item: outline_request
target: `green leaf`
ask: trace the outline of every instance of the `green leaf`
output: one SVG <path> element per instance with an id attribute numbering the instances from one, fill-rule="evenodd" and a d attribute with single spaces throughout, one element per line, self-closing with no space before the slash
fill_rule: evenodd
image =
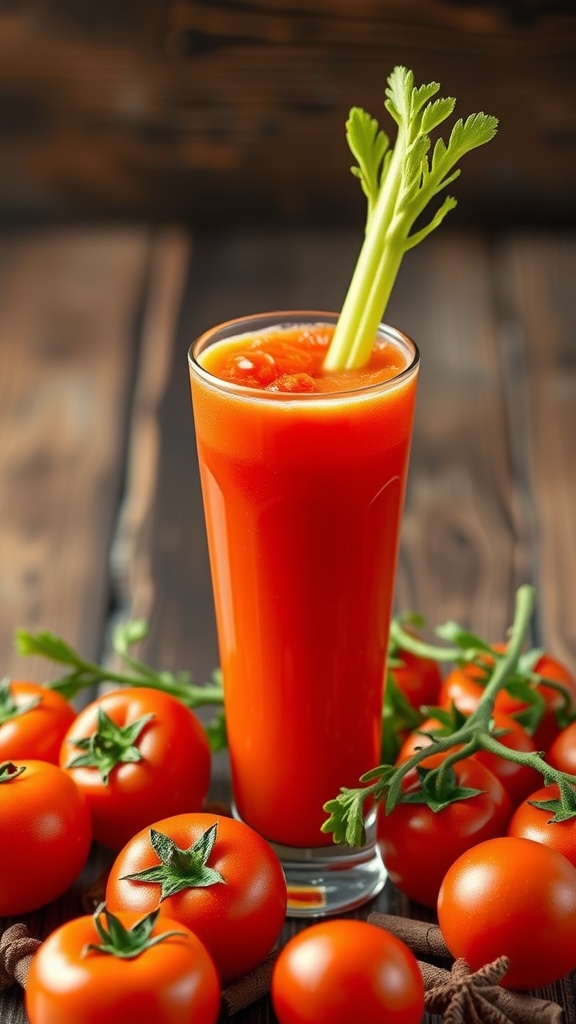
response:
<path id="1" fill-rule="evenodd" d="M 224 710 L 222 710 L 210 720 L 205 727 L 209 741 L 211 752 L 214 753 L 227 749 L 228 744 L 225 713 Z"/>
<path id="2" fill-rule="evenodd" d="M 423 720 L 423 716 L 419 711 L 415 710 L 397 686 L 391 672 L 388 672 L 384 692 L 382 719 L 381 759 L 386 764 L 391 764 L 395 761 L 401 746 L 404 735 L 417 727 Z"/>
<path id="3" fill-rule="evenodd" d="M 452 114 L 455 106 L 456 100 L 451 97 L 437 99 L 426 106 L 422 113 L 422 119 L 420 129 L 424 134 L 429 134 Z"/>
<path id="4" fill-rule="evenodd" d="M 327 802 L 323 808 L 329 816 L 320 828 L 323 833 L 332 833 L 334 843 L 339 844 L 345 844 L 352 847 L 360 847 L 365 844 L 366 836 L 363 811 L 365 794 L 362 790 L 344 788 L 336 798 Z"/>
<path id="5" fill-rule="evenodd" d="M 32 634 L 25 630 L 16 630 L 14 636 L 16 650 L 25 655 L 39 655 L 60 663 L 72 666 L 72 671 L 58 679 L 45 683 L 46 687 L 55 691 L 70 700 L 87 687 L 93 687 L 103 682 L 112 682 L 120 685 L 148 687 L 168 693 L 190 708 L 210 704 L 222 704 L 223 692 L 218 670 L 214 673 L 212 682 L 199 686 L 193 685 L 190 675 L 187 671 L 174 672 L 157 670 L 128 654 L 130 645 L 147 636 L 148 626 L 144 620 L 135 620 L 117 627 L 114 636 L 115 649 L 123 661 L 123 671 L 117 671 L 85 660 L 68 644 L 59 637 L 47 632 Z"/>
<path id="6" fill-rule="evenodd" d="M 459 623 L 452 620 L 449 620 L 436 627 L 435 632 L 437 636 L 443 640 L 452 644 L 459 649 L 462 655 L 466 656 L 467 660 L 477 657 L 479 653 L 485 652 L 493 658 L 501 657 L 493 648 L 490 644 L 477 635 L 463 628 Z M 479 663 L 484 667 L 484 663 Z"/>
<path id="7" fill-rule="evenodd" d="M 137 619 L 118 624 L 113 632 L 112 640 L 113 646 L 115 651 L 122 656 L 128 654 L 131 647 L 145 639 L 148 635 L 149 630 L 148 623 L 143 619 Z"/>
<path id="8" fill-rule="evenodd" d="M 380 129 L 377 121 L 360 108 L 354 107 L 350 112 L 346 127 L 349 147 L 357 161 L 357 166 L 352 167 L 352 173 L 359 178 L 361 186 L 368 201 L 368 221 L 378 195 L 380 187 L 384 165 L 384 159 L 389 146 L 389 140 L 385 132 Z"/>
<path id="9" fill-rule="evenodd" d="M 42 656 L 62 664 L 78 666 L 79 662 L 78 656 L 71 646 L 59 637 L 48 631 L 44 631 L 34 634 L 24 629 L 15 629 L 14 637 L 16 650 L 21 654 L 27 656 Z"/>

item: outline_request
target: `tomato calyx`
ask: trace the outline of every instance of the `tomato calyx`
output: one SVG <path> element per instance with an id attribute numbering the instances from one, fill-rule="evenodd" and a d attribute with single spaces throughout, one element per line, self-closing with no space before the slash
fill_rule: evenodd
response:
<path id="1" fill-rule="evenodd" d="M 98 707 L 97 716 L 97 728 L 91 735 L 70 740 L 74 745 L 86 752 L 71 759 L 66 765 L 67 769 L 85 767 L 97 769 L 104 784 L 108 785 L 110 773 L 117 765 L 125 763 L 136 763 L 143 760 L 143 755 L 136 744 L 146 726 L 155 715 L 152 714 L 145 715 L 124 726 L 119 725 L 108 716 L 102 707 Z"/>
<path id="2" fill-rule="evenodd" d="M 161 886 L 160 902 L 181 891 L 190 888 L 208 887 L 215 884 L 226 883 L 221 873 L 207 864 L 217 838 L 218 823 L 216 822 L 200 835 L 198 839 L 187 848 L 180 848 L 171 837 L 153 828 L 149 830 L 150 843 L 159 859 L 160 863 L 135 873 L 126 875 L 123 879 L 146 883 L 155 883 Z"/>
<path id="3" fill-rule="evenodd" d="M 0 763 L 0 784 L 5 783 L 9 783 L 21 775 L 26 769 L 25 765 L 16 766 L 13 762 L 9 761 Z"/>
<path id="4" fill-rule="evenodd" d="M 3 677 L 0 681 L 0 726 L 5 723 L 13 719 L 24 715 L 38 706 L 41 702 L 41 698 L 38 696 L 33 697 L 27 701 L 17 704 L 13 698 L 10 686 L 10 681 L 8 677 Z"/>
<path id="5" fill-rule="evenodd" d="M 576 788 L 566 779 L 558 779 L 556 782 L 559 792 L 558 797 L 554 797 L 544 800 L 529 800 L 530 805 L 540 810 L 549 812 L 553 815 L 548 820 L 548 824 L 556 823 L 570 820 L 576 816 Z"/>
<path id="6" fill-rule="evenodd" d="M 177 936 L 183 936 L 187 934 L 176 930 L 166 931 L 151 938 L 151 934 L 160 912 L 159 907 L 127 928 L 117 917 L 107 910 L 105 904 L 100 904 L 93 915 L 94 925 L 102 941 L 86 945 L 82 951 L 83 956 L 93 953 L 113 956 L 120 959 L 133 959 L 154 946 L 170 937 Z M 101 922 L 104 915 L 105 923 Z"/>
<path id="7" fill-rule="evenodd" d="M 484 791 L 472 787 L 460 786 L 451 765 L 440 766 L 440 768 L 425 768 L 419 765 L 416 769 L 419 782 L 419 787 L 401 794 L 397 803 L 425 804 L 435 813 L 440 812 L 451 804 L 480 795 Z"/>

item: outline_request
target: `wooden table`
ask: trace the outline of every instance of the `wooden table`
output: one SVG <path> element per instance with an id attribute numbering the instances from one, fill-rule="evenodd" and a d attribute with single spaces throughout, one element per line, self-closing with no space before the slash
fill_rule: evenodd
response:
<path id="1" fill-rule="evenodd" d="M 15 233 L 0 238 L 0 647 L 3 675 L 44 679 L 54 674 L 50 665 L 24 660 L 13 650 L 13 628 L 50 629 L 64 636 L 90 658 L 110 658 L 110 625 L 129 618 L 146 617 L 151 627 L 140 654 L 156 667 L 190 669 L 198 682 L 206 679 L 218 662 L 186 370 L 186 348 L 201 330 L 233 315 L 286 307 L 335 308 L 340 305 L 359 243 L 358 233 L 347 230 L 238 230 L 193 236 L 181 229 L 152 230 L 140 226 Z M 575 667 L 576 489 L 576 236 L 572 234 L 461 234 L 446 228 L 407 257 L 386 318 L 414 336 L 422 353 L 420 388 L 397 586 L 397 607 L 420 610 L 431 627 L 452 617 L 493 639 L 501 638 L 511 620 L 515 588 L 525 580 L 537 586 L 538 602 L 531 639 Z M 81 890 L 103 865 L 98 849 L 84 878 L 64 899 L 27 919 L 32 931 L 41 938 L 66 916 L 78 912 Z M 2 1024 L 24 1022 L 20 989 L 14 988 L 0 998 Z M 422 913 L 388 885 L 375 906 L 418 917 Z M 573 988 L 569 978 L 546 992 L 565 1005 L 567 1021 L 576 1022 Z M 226 756 L 215 758 L 212 797 L 228 797 Z M 266 999 L 236 1017 L 238 1024 L 273 1021 Z"/>

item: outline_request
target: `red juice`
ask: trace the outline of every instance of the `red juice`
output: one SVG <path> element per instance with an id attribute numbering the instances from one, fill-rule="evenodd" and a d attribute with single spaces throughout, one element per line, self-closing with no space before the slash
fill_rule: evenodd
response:
<path id="1" fill-rule="evenodd" d="M 379 762 L 383 680 L 417 380 L 418 354 L 412 342 L 391 328 L 382 328 L 367 368 L 325 376 L 321 368 L 336 318 L 329 314 L 300 314 L 255 317 L 216 329 L 198 340 L 190 360 L 192 397 L 215 602 L 235 805 L 239 816 L 269 840 L 289 847 L 320 847 L 333 841 L 319 830 L 327 816 L 323 804 Z M 289 325 L 260 330 L 259 324 L 285 324 Z"/>

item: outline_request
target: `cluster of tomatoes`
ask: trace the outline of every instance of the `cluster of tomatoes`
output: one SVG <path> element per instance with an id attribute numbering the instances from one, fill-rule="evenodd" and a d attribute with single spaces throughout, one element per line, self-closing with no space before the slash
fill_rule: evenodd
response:
<path id="1" fill-rule="evenodd" d="M 202 811 L 210 780 L 210 753 L 207 737 L 196 715 L 176 699 L 156 689 L 126 688 L 105 694 L 78 713 L 56 691 L 28 682 L 3 682 L 0 688 L 0 840 L 4 866 L 0 878 L 0 916 L 19 915 L 46 905 L 76 883 L 94 839 L 113 851 L 103 904 L 94 915 L 78 916 L 55 929 L 38 948 L 29 971 L 24 997 L 30 1024 L 59 1024 L 63 1019 L 88 1024 L 104 1019 L 115 1024 L 136 1016 L 142 1024 L 214 1024 L 220 1014 L 221 988 L 255 969 L 275 946 L 285 920 L 287 889 L 282 867 L 271 847 L 243 822 Z M 393 1011 L 396 1024 L 419 1024 L 423 1013 L 424 985 L 414 956 L 403 943 L 367 922 L 344 920 L 317 925 L 294 937 L 283 949 L 275 964 L 271 996 L 281 1024 L 293 1024 L 313 1009 L 317 1020 L 345 1021 L 361 1002 L 368 1019 L 378 1019 L 385 1009 Z"/>
<path id="2" fill-rule="evenodd" d="M 113 1024 L 136 1012 L 142 1024 L 214 1023 L 219 1016 L 221 988 L 257 967 L 277 943 L 285 918 L 287 891 L 281 865 L 269 845 L 243 822 L 202 811 L 210 782 L 210 750 L 205 731 L 194 713 L 175 698 L 155 688 L 126 688 L 107 693 L 78 712 L 56 692 L 31 682 L 0 683 L 0 838 L 4 869 L 0 876 L 0 917 L 24 914 L 51 902 L 77 882 L 94 840 L 112 850 L 104 903 L 95 914 L 68 921 L 47 937 L 33 959 L 26 989 L 26 1008 L 31 1024 L 57 1024 L 68 1017 L 84 1024 L 103 1017 Z M 544 750 L 547 763 L 571 775 L 576 772 L 576 721 L 576 681 L 560 663 L 543 655 L 532 669 L 560 686 L 538 684 L 543 713 L 532 735 L 515 717 L 526 708 L 521 695 L 501 690 L 494 709 L 495 736 L 513 753 L 510 760 L 482 750 L 453 764 L 454 783 L 463 796 L 440 807 L 422 798 L 422 772 L 414 767 L 403 776 L 402 798 L 390 813 L 379 807 L 378 840 L 390 878 L 411 899 L 436 909 L 449 950 L 477 968 L 505 953 L 511 962 L 503 983 L 521 990 L 551 983 L 576 966 L 576 814 L 557 813 L 558 785 L 542 787 L 540 774 L 513 756 Z M 281 1024 L 348 1020 L 360 1007 L 367 1022 L 386 1013 L 398 1024 L 420 1024 L 424 1006 L 423 982 L 415 958 L 404 944 L 367 921 L 329 920 L 305 929 L 288 942 L 276 960 L 271 987 L 272 1005 Z M 398 765 L 435 735 L 445 735 L 475 709 L 483 693 L 483 669 L 475 663 L 456 668 L 444 679 L 436 662 L 405 651 L 392 670 L 396 688 L 413 709 L 436 708 L 412 733 L 402 736 Z M 418 767 L 434 768 L 445 755 L 432 753 Z"/>
<path id="3" fill-rule="evenodd" d="M 78 917 L 61 925 L 40 946 L 31 965 L 25 992 L 26 1008 L 31 1024 L 56 1024 L 66 1018 L 82 1024 L 102 1019 L 114 1024 L 134 1015 L 144 1024 L 214 1023 L 220 1011 L 221 987 L 254 969 L 274 947 L 285 919 L 287 895 L 284 873 L 272 848 L 243 822 L 202 811 L 210 780 L 210 751 L 205 731 L 195 714 L 175 698 L 155 689 L 129 688 L 107 693 L 77 713 L 58 693 L 30 682 L 3 682 L 0 694 L 0 843 L 3 869 L 0 875 L 0 916 L 21 915 L 48 904 L 74 885 L 86 863 L 93 839 L 110 848 L 112 860 L 103 907 L 93 916 Z"/>
<path id="4" fill-rule="evenodd" d="M 401 800 L 388 814 L 380 805 L 378 821 L 379 846 L 391 880 L 411 899 L 437 910 L 439 922 L 450 951 L 477 968 L 505 953 L 511 961 L 503 983 L 515 989 L 536 988 L 557 980 L 576 966 L 576 780 L 565 779 L 562 806 L 557 782 L 544 786 L 541 772 L 513 757 L 517 754 L 539 752 L 547 764 L 570 776 L 576 776 L 576 680 L 561 662 L 543 653 L 531 669 L 542 680 L 536 683 L 540 715 L 531 734 L 521 723 L 528 706 L 522 685 L 499 691 L 493 713 L 494 737 L 510 750 L 512 760 L 482 749 L 451 764 L 455 783 L 463 797 L 440 807 L 422 797 L 425 770 L 438 768 L 450 752 L 432 753 L 404 775 Z M 474 662 L 455 667 L 444 678 L 436 661 L 405 651 L 393 672 L 393 683 L 413 709 L 428 708 L 417 728 L 401 737 L 396 764 L 403 764 L 419 748 L 432 746 L 433 739 L 448 736 L 478 707 L 489 670 Z"/>

